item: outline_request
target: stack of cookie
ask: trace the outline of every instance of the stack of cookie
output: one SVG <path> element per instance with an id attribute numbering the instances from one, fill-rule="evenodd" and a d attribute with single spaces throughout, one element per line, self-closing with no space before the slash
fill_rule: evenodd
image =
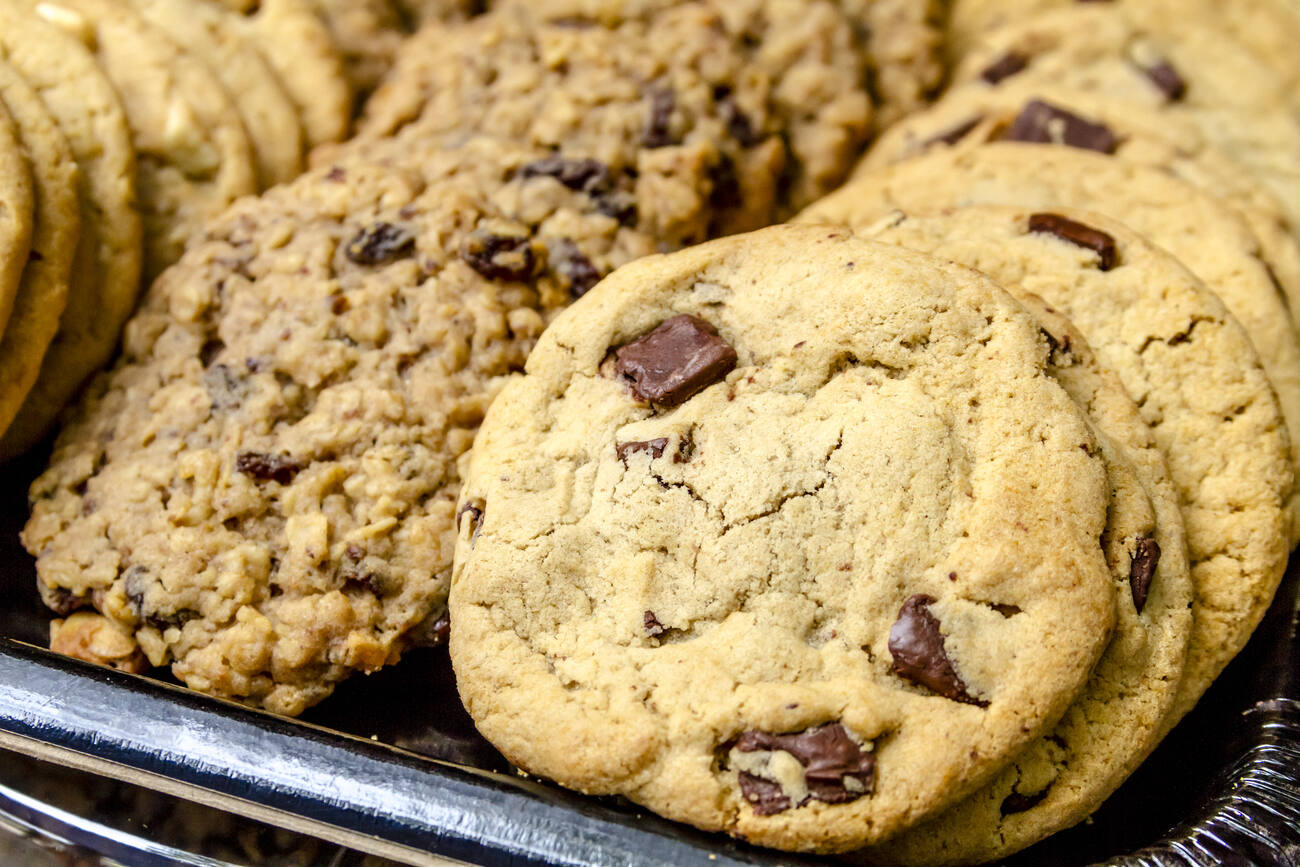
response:
<path id="1" fill-rule="evenodd" d="M 0 353 L 6 373 L 0 393 L 0 458 L 10 458 L 37 443 L 89 374 L 108 362 L 141 286 L 172 263 L 201 226 L 239 197 L 297 177 L 308 148 L 341 139 L 349 129 L 354 93 L 371 86 L 405 24 L 387 5 L 279 0 L 232 9 L 215 0 L 56 0 L 4 0 L 0 5 L 0 149 L 3 153 L 5 224 L 0 279 L 0 326 L 9 324 Z M 466 12 L 456 4 L 432 4 L 423 13 L 453 16 Z M 326 24 L 354 36 L 346 45 L 336 44 Z"/>
<path id="2" fill-rule="evenodd" d="M 459 2 L 359 3 L 240 2 L 177 22 L 175 0 L 135 0 L 121 7 L 156 29 L 222 21 L 251 45 L 314 25 L 302 49 L 331 73 L 266 52 L 312 153 L 307 174 L 194 223 L 229 190 L 221 157 L 185 197 L 166 146 L 139 179 L 159 195 L 157 265 L 189 249 L 156 280 L 126 330 L 118 365 L 93 380 L 62 431 L 23 535 L 55 621 L 53 648 L 129 671 L 166 664 L 191 688 L 292 715 L 325 698 L 343 677 L 396 663 L 407 647 L 449 640 L 462 698 L 484 734 L 520 767 L 586 792 L 621 793 L 667 816 L 785 850 L 862 851 L 870 863 L 963 864 L 998 858 L 1086 817 L 1158 743 L 1248 639 L 1276 588 L 1296 534 L 1300 350 L 1289 302 L 1300 295 L 1300 124 L 1290 106 L 1300 69 L 1252 24 L 1227 37 L 1204 15 L 1162 16 L 1163 3 L 959 2 L 953 12 L 953 85 L 933 108 L 923 106 L 939 78 L 936 3 L 874 0 L 500 0 L 484 13 Z M 82 34 L 87 67 L 145 107 L 150 76 L 127 77 L 123 55 L 154 46 L 90 0 L 62 0 L 59 26 Z M 351 141 L 330 145 L 349 92 L 373 88 Z M 219 158 L 216 117 L 166 141 Z M 1251 0 L 1251 19 L 1300 29 L 1300 15 L 1282 1 Z M 5 193 L 32 212 L 59 207 L 38 179 Z M 126 110 L 124 156 L 110 177 L 131 179 L 134 125 Z M 52 262 L 67 276 L 74 252 L 29 261 L 23 287 Z M 838 193 L 868 138 L 894 120 Z M 428 23 L 401 44 L 391 34 L 414 17 Z M 110 249 L 130 224 L 100 219 Z"/>

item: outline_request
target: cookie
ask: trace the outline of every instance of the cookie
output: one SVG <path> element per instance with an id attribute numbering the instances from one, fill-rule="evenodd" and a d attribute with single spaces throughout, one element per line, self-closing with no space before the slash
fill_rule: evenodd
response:
<path id="1" fill-rule="evenodd" d="M 469 133 L 486 133 L 557 149 L 566 157 L 597 159 L 620 172 L 633 172 L 664 214 L 651 217 L 659 237 L 670 228 L 687 242 L 768 224 L 789 208 L 812 200 L 840 183 L 868 133 L 871 112 L 849 22 L 832 3 L 756 0 L 738 4 L 649 0 L 630 8 L 603 0 L 567 0 L 536 12 L 513 4 L 450 29 L 429 25 L 407 43 L 391 75 L 369 100 L 357 129 L 362 140 L 402 133 L 418 138 L 440 136 L 452 141 Z M 559 11 L 585 9 L 579 18 Z"/>
<path id="2" fill-rule="evenodd" d="M 55 231 L 73 231 L 78 221 L 80 231 L 66 288 L 60 288 L 57 269 L 44 281 L 49 288 L 31 297 L 33 322 L 25 336 L 44 347 L 47 317 L 56 316 L 58 332 L 44 356 L 39 376 L 0 442 L 0 458 L 9 458 L 30 448 L 47 432 L 54 419 L 89 374 L 107 362 L 135 302 L 141 271 L 141 220 L 135 208 L 135 158 L 123 108 L 110 82 L 80 42 L 14 3 L 0 3 L 0 46 L 5 60 L 34 89 L 68 147 L 77 170 L 74 206 L 81 219 L 67 217 L 64 205 L 51 205 L 57 215 Z M 53 269 L 62 255 L 60 242 L 44 253 L 40 269 Z M 57 135 L 40 135 L 54 152 L 60 149 Z M 66 306 L 61 307 L 52 300 L 66 294 Z M 60 165 L 62 155 L 46 160 Z"/>
<path id="3" fill-rule="evenodd" d="M 1211 196 L 1161 170 L 1117 160 L 1080 148 L 1003 142 L 973 148 L 936 151 L 877 172 L 867 172 L 808 212 L 812 215 L 865 222 L 894 208 L 920 213 L 971 203 L 1003 204 L 1043 208 L 1072 207 L 1095 211 L 1117 218 L 1175 256 L 1214 291 L 1246 329 L 1279 396 L 1289 426 L 1300 431 L 1300 347 L 1281 291 L 1259 245 L 1239 216 Z M 1288 522 L 1293 543 L 1300 535 L 1300 517 Z M 1288 503 L 1294 517 L 1300 514 L 1300 498 L 1291 495 Z M 1300 443 L 1292 443 L 1293 464 L 1300 466 Z"/>
<path id="4" fill-rule="evenodd" d="M 1146 27 L 1122 8 L 1104 4 L 1086 4 L 1036 15 L 991 32 L 953 71 L 954 83 L 983 82 L 995 85 L 1008 81 L 1067 86 L 1141 106 L 1160 115 L 1187 120 L 1208 141 L 1232 157 L 1277 195 L 1294 224 L 1300 226 L 1300 124 L 1286 106 L 1286 95 L 1278 77 L 1243 48 L 1223 38 L 1221 29 L 1181 22 L 1173 32 L 1158 24 Z"/>
<path id="5" fill-rule="evenodd" d="M 785 226 L 639 261 L 618 270 L 548 328 L 528 362 L 527 376 L 502 390 L 476 442 L 462 497 L 450 613 L 452 658 L 460 694 L 481 732 L 520 767 L 589 793 L 619 793 L 670 818 L 786 849 L 838 851 L 879 840 L 982 782 L 1063 710 L 1086 679 L 1109 634 L 1115 594 L 1097 541 L 1105 522 L 1105 468 L 1092 433 L 1074 403 L 1045 371 L 1048 345 L 1025 310 L 978 273 L 850 237 L 842 230 Z"/>
<path id="6" fill-rule="evenodd" d="M 173 41 L 126 6 L 106 0 L 59 0 L 35 4 L 35 13 L 80 39 L 92 52 L 119 94 L 137 154 L 137 193 L 144 229 L 145 248 L 144 279 L 150 280 L 176 259 L 203 222 L 240 196 L 256 191 L 249 141 L 237 111 L 215 77 L 199 61 L 185 54 Z"/>
<path id="7" fill-rule="evenodd" d="M 944 81 L 945 69 L 941 56 L 942 26 L 946 4 L 931 0 L 838 0 L 845 11 L 859 25 L 873 81 L 873 91 L 878 98 L 877 128 L 882 130 L 929 103 Z"/>
<path id="8" fill-rule="evenodd" d="M 1140 408 L 1167 460 L 1183 509 L 1195 595 L 1195 622 L 1183 679 L 1170 725 L 1186 712 L 1246 641 L 1267 607 L 1286 564 L 1293 470 L 1288 458 L 1289 438 L 1278 401 L 1248 335 L 1214 293 L 1155 245 L 1139 245 L 1137 236 L 1114 221 L 1092 213 L 1075 220 L 1056 207 L 1034 214 L 1022 209 L 958 209 L 943 217 L 904 221 L 897 229 L 916 226 L 907 243 L 982 269 L 1014 290 L 1037 293 L 1072 319 L 1092 345 L 1103 365 L 1116 371 Z M 857 185 L 851 193 L 805 214 L 806 218 L 867 228 L 891 207 L 906 207 L 901 187 Z M 1162 281 L 1141 281 L 1157 259 Z M 952 243 L 941 242 L 939 232 L 954 234 Z M 1035 271 L 1038 261 L 1052 264 Z"/>
<path id="9" fill-rule="evenodd" d="M 220 0 L 224 5 L 240 14 L 246 35 L 272 67 L 296 107 L 307 145 L 311 148 L 341 140 L 346 136 L 352 115 L 352 95 L 340 52 L 324 22 L 317 15 L 310 0 Z"/>
<path id="10" fill-rule="evenodd" d="M 1235 42 L 1247 48 L 1257 60 L 1268 65 L 1285 85 L 1293 87 L 1300 82 L 1300 65 L 1293 47 L 1300 38 L 1300 12 L 1290 0 L 1235 0 L 1230 6 L 1211 0 L 1122 0 L 1116 3 L 1127 14 L 1177 38 L 1179 28 L 1186 23 L 1197 29 L 1210 27 L 1218 33 L 1217 45 L 1236 51 Z M 1071 0 L 953 0 L 947 22 L 946 43 L 949 55 L 958 59 L 980 45 L 990 30 L 1025 19 L 1037 12 L 1070 6 Z"/>
<path id="11" fill-rule="evenodd" d="M 10 65 L 0 62 L 0 215 L 0 273 L 5 325 L 0 343 L 0 433 L 9 426 L 35 380 L 66 301 L 68 272 L 78 230 L 75 197 L 75 171 L 64 144 L 32 91 Z"/>
<path id="12" fill-rule="evenodd" d="M 32 242 L 34 197 L 32 171 L 18 130 L 9 111 L 0 111 L 0 331 L 9 320 L 28 260 Z"/>
<path id="13" fill-rule="evenodd" d="M 132 0 L 131 7 L 151 23 L 168 34 L 179 45 L 199 59 L 214 73 L 234 102 L 251 143 L 259 187 L 264 188 L 293 179 L 301 172 L 304 153 L 303 136 L 293 103 L 268 63 L 241 30 L 233 13 L 208 0 Z"/>
<path id="14" fill-rule="evenodd" d="M 153 287 L 126 331 L 118 366 L 91 382 L 56 443 L 50 466 L 32 487 L 33 515 L 22 537 L 36 559 L 43 598 L 60 615 L 91 606 L 133 635 L 153 665 L 169 664 L 182 683 L 206 692 L 291 715 L 326 697 L 341 678 L 396 662 L 404 648 L 442 635 L 453 545 L 459 459 L 469 447 L 485 407 L 503 378 L 519 368 L 549 316 L 617 264 L 653 252 L 655 243 L 600 212 L 595 198 L 543 177 L 526 177 L 520 168 L 548 154 L 489 141 L 423 154 L 418 163 L 329 167 L 231 207 Z"/>
<path id="15" fill-rule="evenodd" d="M 1281 285 L 1294 318 L 1300 311 L 1300 249 L 1283 203 L 1229 156 L 1210 143 L 1195 124 L 1174 115 L 1072 89 L 1008 77 L 991 86 L 986 82 L 954 88 L 930 109 L 912 115 L 882 134 L 862 162 L 859 171 L 868 171 L 932 149 L 976 147 L 990 141 L 1046 138 L 1078 147 L 1112 153 L 1118 158 L 1166 170 L 1219 198 L 1236 210 L 1259 240 L 1262 254 Z M 1051 133 L 1053 123 L 1061 125 L 1061 135 Z"/>
<path id="16" fill-rule="evenodd" d="M 1089 253 L 1046 231 L 1025 231 L 1027 227 L 1055 225 L 1015 209 L 974 207 L 937 217 L 895 217 L 865 235 L 979 267 L 1026 301 L 1052 339 L 1054 374 L 1102 433 L 1113 493 L 1107 530 L 1103 540 L 1116 584 L 1118 620 L 1115 635 L 1081 695 L 1052 732 L 1034 743 L 990 784 L 946 812 L 898 836 L 871 853 L 872 863 L 967 864 L 1000 859 L 1088 816 L 1135 769 L 1169 728 L 1178 695 L 1193 615 L 1193 592 L 1178 496 L 1154 435 L 1114 372 L 1106 369 L 1071 324 L 1028 293 L 1049 290 L 1081 319 L 1104 347 L 1099 350 L 1132 385 L 1140 385 L 1151 416 L 1178 427 L 1180 416 L 1166 411 L 1161 391 L 1131 360 L 1140 357 L 1135 326 L 1151 321 L 1165 287 L 1180 287 L 1187 296 L 1208 295 L 1185 270 L 1134 234 L 1109 223 L 1103 224 L 1113 243 L 1114 268 L 1103 270 L 1112 253 Z M 1092 215 L 1064 211 L 1057 219 L 1098 222 Z M 1189 310 L 1183 297 L 1169 299 L 1180 315 Z M 1176 378 L 1181 367 L 1159 372 Z M 1209 438 L 1195 448 L 1214 449 Z"/>

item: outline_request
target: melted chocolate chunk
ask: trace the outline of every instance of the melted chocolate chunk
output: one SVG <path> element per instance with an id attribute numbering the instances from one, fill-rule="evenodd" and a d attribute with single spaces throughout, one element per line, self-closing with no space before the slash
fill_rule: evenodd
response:
<path id="1" fill-rule="evenodd" d="M 1161 551 L 1157 542 L 1150 538 L 1143 538 L 1138 541 L 1131 559 L 1129 580 L 1133 601 L 1137 612 L 1142 614 L 1159 560 Z"/>
<path id="2" fill-rule="evenodd" d="M 767 780 L 750 773 L 742 771 L 738 776 L 742 796 L 751 807 L 755 815 L 764 816 L 778 814 L 791 808 L 791 802 L 778 783 Z"/>
<path id="3" fill-rule="evenodd" d="M 693 316 L 684 314 L 670 318 L 649 333 L 617 350 L 615 369 L 618 375 L 631 386 L 633 394 L 639 399 L 666 407 L 681 404 L 708 386 L 724 378 L 737 364 L 737 353 L 719 334 L 712 324 Z"/>
<path id="4" fill-rule="evenodd" d="M 411 256 L 415 248 L 415 238 L 405 228 L 386 222 L 378 222 L 359 231 L 345 247 L 345 256 L 355 263 L 368 266 L 385 264 Z"/>
<path id="5" fill-rule="evenodd" d="M 576 299 L 585 294 L 601 279 L 602 275 L 589 259 L 583 254 L 575 243 L 568 239 L 563 239 L 552 246 L 550 258 L 551 267 L 554 272 L 568 280 L 570 295 Z"/>
<path id="6" fill-rule="evenodd" d="M 650 92 L 649 114 L 643 136 L 643 144 L 648 148 L 657 148 L 677 144 L 671 130 L 671 118 L 676 105 L 675 94 L 670 89 L 658 88 Z"/>
<path id="7" fill-rule="evenodd" d="M 586 192 L 609 188 L 612 181 L 610 170 L 605 164 L 593 159 L 570 159 L 555 155 L 522 166 L 522 173 L 525 178 L 541 176 L 553 177 L 571 190 Z"/>
<path id="8" fill-rule="evenodd" d="M 830 723 L 797 733 L 779 735 L 757 730 L 744 731 L 735 741 L 734 748 L 741 752 L 766 751 L 784 751 L 795 757 L 804 768 L 804 779 L 809 791 L 809 798 L 828 803 L 841 803 L 854 800 L 871 792 L 874 781 L 875 756 L 872 752 L 863 750 L 850 736 L 842 724 Z M 742 795 L 759 811 L 759 805 L 770 808 L 770 813 L 779 812 L 792 806 L 787 798 L 777 785 L 776 791 L 786 803 L 778 808 L 776 798 L 764 797 L 756 801 L 746 791 L 742 772 Z M 756 791 L 767 792 L 767 786 L 776 785 L 749 773 L 753 779 L 767 785 L 754 787 Z"/>
<path id="9" fill-rule="evenodd" d="M 946 653 L 939 620 L 931 613 L 928 606 L 936 601 L 933 597 L 918 594 L 907 599 L 890 631 L 888 646 L 893 659 L 892 670 L 902 677 L 955 701 L 987 707 L 989 703 L 971 696 Z"/>
<path id="10" fill-rule="evenodd" d="M 1168 60 L 1161 60 L 1150 66 L 1143 66 L 1142 70 L 1148 78 L 1165 96 L 1168 101 L 1173 102 L 1180 101 L 1185 95 L 1187 86 L 1186 82 Z"/>
<path id="11" fill-rule="evenodd" d="M 662 457 L 669 441 L 665 436 L 648 441 L 620 443 L 616 444 L 616 452 L 620 460 L 626 465 L 630 454 L 637 452 L 644 452 L 649 453 L 652 460 Z"/>
<path id="12" fill-rule="evenodd" d="M 981 72 L 981 78 L 989 84 L 994 85 L 1024 70 L 1028 62 L 1028 58 L 1019 52 L 1011 51 L 1004 55 Z"/>
<path id="13" fill-rule="evenodd" d="M 1067 242 L 1097 252 L 1099 259 L 1099 269 L 1106 272 L 1117 264 L 1117 253 L 1115 239 L 1106 233 L 1057 214 L 1045 213 L 1037 213 L 1029 216 L 1029 232 L 1051 234 Z"/>
<path id="14" fill-rule="evenodd" d="M 1041 792 L 1026 795 L 1013 791 L 1004 799 L 1000 807 L 1001 816 L 1005 816 L 1028 811 L 1045 799 L 1049 791 L 1045 789 Z"/>
<path id="15" fill-rule="evenodd" d="M 657 618 L 653 611 L 645 610 L 643 617 L 643 626 L 646 633 L 652 637 L 657 637 L 665 633 L 667 630 Z"/>
<path id="16" fill-rule="evenodd" d="M 924 141 L 923 147 L 928 148 L 938 144 L 953 145 L 962 140 L 980 124 L 985 119 L 981 116 L 977 116 L 960 124 L 947 131 L 938 134 Z"/>
<path id="17" fill-rule="evenodd" d="M 1063 144 L 1108 154 L 1113 153 L 1118 144 L 1118 139 L 1106 126 L 1092 122 L 1040 100 L 1031 100 L 1023 109 L 1003 136 L 1004 140 L 1019 142 Z"/>
<path id="18" fill-rule="evenodd" d="M 470 234 L 465 240 L 460 251 L 461 258 L 476 271 L 489 280 L 522 281 L 530 279 L 536 272 L 537 262 L 530 238 L 522 235 L 497 235 L 481 229 Z"/>
<path id="19" fill-rule="evenodd" d="M 458 531 L 461 524 L 461 520 L 466 514 L 470 515 L 470 522 L 471 533 L 470 540 L 472 545 L 480 535 L 483 516 L 486 508 L 485 501 L 476 498 L 466 502 L 457 514 L 457 525 Z"/>
<path id="20" fill-rule="evenodd" d="M 303 467 L 286 454 L 276 455 L 246 451 L 237 454 L 235 465 L 237 471 L 260 481 L 273 481 L 283 485 L 288 485 Z"/>

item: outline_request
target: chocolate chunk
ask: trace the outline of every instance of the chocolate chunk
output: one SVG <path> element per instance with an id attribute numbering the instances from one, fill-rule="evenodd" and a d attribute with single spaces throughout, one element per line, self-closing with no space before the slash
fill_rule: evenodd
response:
<path id="1" fill-rule="evenodd" d="M 288 485 L 302 468 L 300 464 L 287 455 L 271 455 L 263 453 L 245 451 L 237 454 L 235 465 L 237 471 L 260 481 L 273 481 L 283 485 Z"/>
<path id="2" fill-rule="evenodd" d="M 657 618 L 653 611 L 645 610 L 643 617 L 643 624 L 645 632 L 652 637 L 658 637 L 666 632 L 667 628 L 663 626 Z"/>
<path id="3" fill-rule="evenodd" d="M 343 167 L 335 165 L 329 169 L 325 176 L 326 180 L 337 183 L 346 180 L 347 175 L 346 171 Z"/>
<path id="4" fill-rule="evenodd" d="M 989 84 L 994 85 L 1024 70 L 1028 62 L 1028 58 L 1019 52 L 1011 51 L 1006 54 L 983 70 L 980 77 Z"/>
<path id="5" fill-rule="evenodd" d="M 930 612 L 928 606 L 936 601 L 933 597 L 918 594 L 907 599 L 900 611 L 898 619 L 891 628 L 888 645 L 893 660 L 892 671 L 945 697 L 955 701 L 987 707 L 989 703 L 971 696 L 946 653 L 939 620 Z"/>
<path id="6" fill-rule="evenodd" d="M 1141 67 L 1143 72 L 1164 95 L 1168 101 L 1174 102 L 1180 101 L 1186 93 L 1187 83 L 1172 65 L 1166 60 L 1160 60 L 1152 65 Z"/>
<path id="7" fill-rule="evenodd" d="M 470 514 L 470 540 L 472 545 L 480 535 L 483 516 L 486 508 L 484 500 L 476 498 L 466 502 L 457 514 L 457 528 L 459 532 L 462 517 Z"/>
<path id="8" fill-rule="evenodd" d="M 1045 788 L 1042 792 L 1026 795 L 1013 791 L 1004 799 L 1000 807 L 1001 816 L 1005 816 L 1028 811 L 1045 799 L 1049 791 Z"/>
<path id="9" fill-rule="evenodd" d="M 783 751 L 792 755 L 804 767 L 804 779 L 809 791 L 809 798 L 828 803 L 841 803 L 851 801 L 871 792 L 874 781 L 875 756 L 872 752 L 863 750 L 850 736 L 842 724 L 830 723 L 792 734 L 779 735 L 757 730 L 744 731 L 735 741 L 734 748 L 740 752 L 769 751 Z M 784 806 L 777 807 L 775 798 L 763 797 L 757 802 L 746 793 L 742 773 L 742 793 L 751 804 L 761 804 L 771 808 L 771 812 L 779 812 L 791 806 L 787 797 Z M 754 779 L 769 782 L 751 774 Z M 754 787 L 765 792 L 766 787 Z"/>
<path id="10" fill-rule="evenodd" d="M 650 92 L 649 114 L 643 136 L 643 144 L 648 148 L 658 148 L 672 145 L 678 143 L 671 132 L 671 120 L 676 103 L 674 91 L 664 88 L 656 88 Z"/>
<path id="11" fill-rule="evenodd" d="M 1143 610 L 1148 596 L 1149 589 L 1159 562 L 1161 551 L 1157 542 L 1150 538 L 1143 538 L 1138 540 L 1130 565 L 1130 587 L 1136 611 L 1140 614 Z"/>
<path id="12" fill-rule="evenodd" d="M 1092 250 L 1098 254 L 1100 271 L 1108 271 L 1117 264 L 1117 254 L 1115 238 L 1101 231 L 1059 215 L 1048 213 L 1037 213 L 1030 216 L 1028 226 L 1030 232 L 1051 234 L 1063 240 L 1081 247 Z"/>
<path id="13" fill-rule="evenodd" d="M 476 271 L 490 280 L 523 281 L 530 279 L 536 272 L 536 257 L 529 237 L 522 235 L 499 235 L 478 229 L 466 238 L 460 251 L 460 257 Z"/>
<path id="14" fill-rule="evenodd" d="M 649 333 L 616 351 L 616 373 L 631 385 L 632 393 L 639 399 L 667 407 L 676 406 L 727 375 L 737 364 L 737 352 L 719 334 L 712 324 L 693 316 L 684 314 L 670 318 Z"/>
<path id="15" fill-rule="evenodd" d="M 953 145 L 962 140 L 980 124 L 985 119 L 981 116 L 977 116 L 960 124 L 947 131 L 938 134 L 922 142 L 922 148 L 928 148 L 938 144 Z"/>
<path id="16" fill-rule="evenodd" d="M 742 771 L 738 776 L 742 796 L 750 805 L 755 815 L 764 816 L 778 814 L 791 808 L 791 802 L 778 783 L 767 780 L 750 773 Z"/>
<path id="17" fill-rule="evenodd" d="M 1004 140 L 1019 142 L 1063 144 L 1108 154 L 1113 153 L 1118 144 L 1118 139 L 1106 126 L 1092 122 L 1040 100 L 1031 100 L 1023 109 L 1003 136 Z"/>
<path id="18" fill-rule="evenodd" d="M 576 299 L 585 294 L 601 279 L 602 275 L 589 259 L 583 254 L 575 243 L 568 239 L 563 239 L 553 245 L 549 258 L 552 270 L 560 276 L 568 280 L 570 295 Z"/>
<path id="19" fill-rule="evenodd" d="M 229 410 L 239 406 L 245 394 L 246 381 L 230 367 L 224 364 L 214 364 L 203 372 L 202 381 L 210 398 L 212 410 Z"/>
<path id="20" fill-rule="evenodd" d="M 361 265 L 371 266 L 389 263 L 413 254 L 415 246 L 415 238 L 405 228 L 386 222 L 378 222 L 359 231 L 345 247 L 345 255 L 352 261 Z"/>
<path id="21" fill-rule="evenodd" d="M 646 452 L 650 454 L 652 460 L 662 457 L 669 440 L 665 436 L 648 441 L 620 443 L 616 444 L 616 452 L 620 460 L 626 465 L 628 461 L 628 456 L 635 452 Z"/>
<path id="22" fill-rule="evenodd" d="M 585 192 L 608 188 L 611 184 L 610 170 L 605 164 L 593 159 L 572 159 L 555 155 L 524 165 L 521 171 L 525 178 L 541 176 L 553 177 L 569 189 Z"/>

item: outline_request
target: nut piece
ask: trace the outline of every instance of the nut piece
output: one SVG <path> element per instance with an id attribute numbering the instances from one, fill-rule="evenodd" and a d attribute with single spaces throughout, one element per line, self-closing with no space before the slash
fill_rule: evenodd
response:
<path id="1" fill-rule="evenodd" d="M 65 619 L 52 621 L 50 628 L 50 649 L 58 653 L 93 663 L 132 673 L 139 673 L 147 668 L 147 662 L 132 634 L 102 615 L 92 612 L 78 612 Z"/>

